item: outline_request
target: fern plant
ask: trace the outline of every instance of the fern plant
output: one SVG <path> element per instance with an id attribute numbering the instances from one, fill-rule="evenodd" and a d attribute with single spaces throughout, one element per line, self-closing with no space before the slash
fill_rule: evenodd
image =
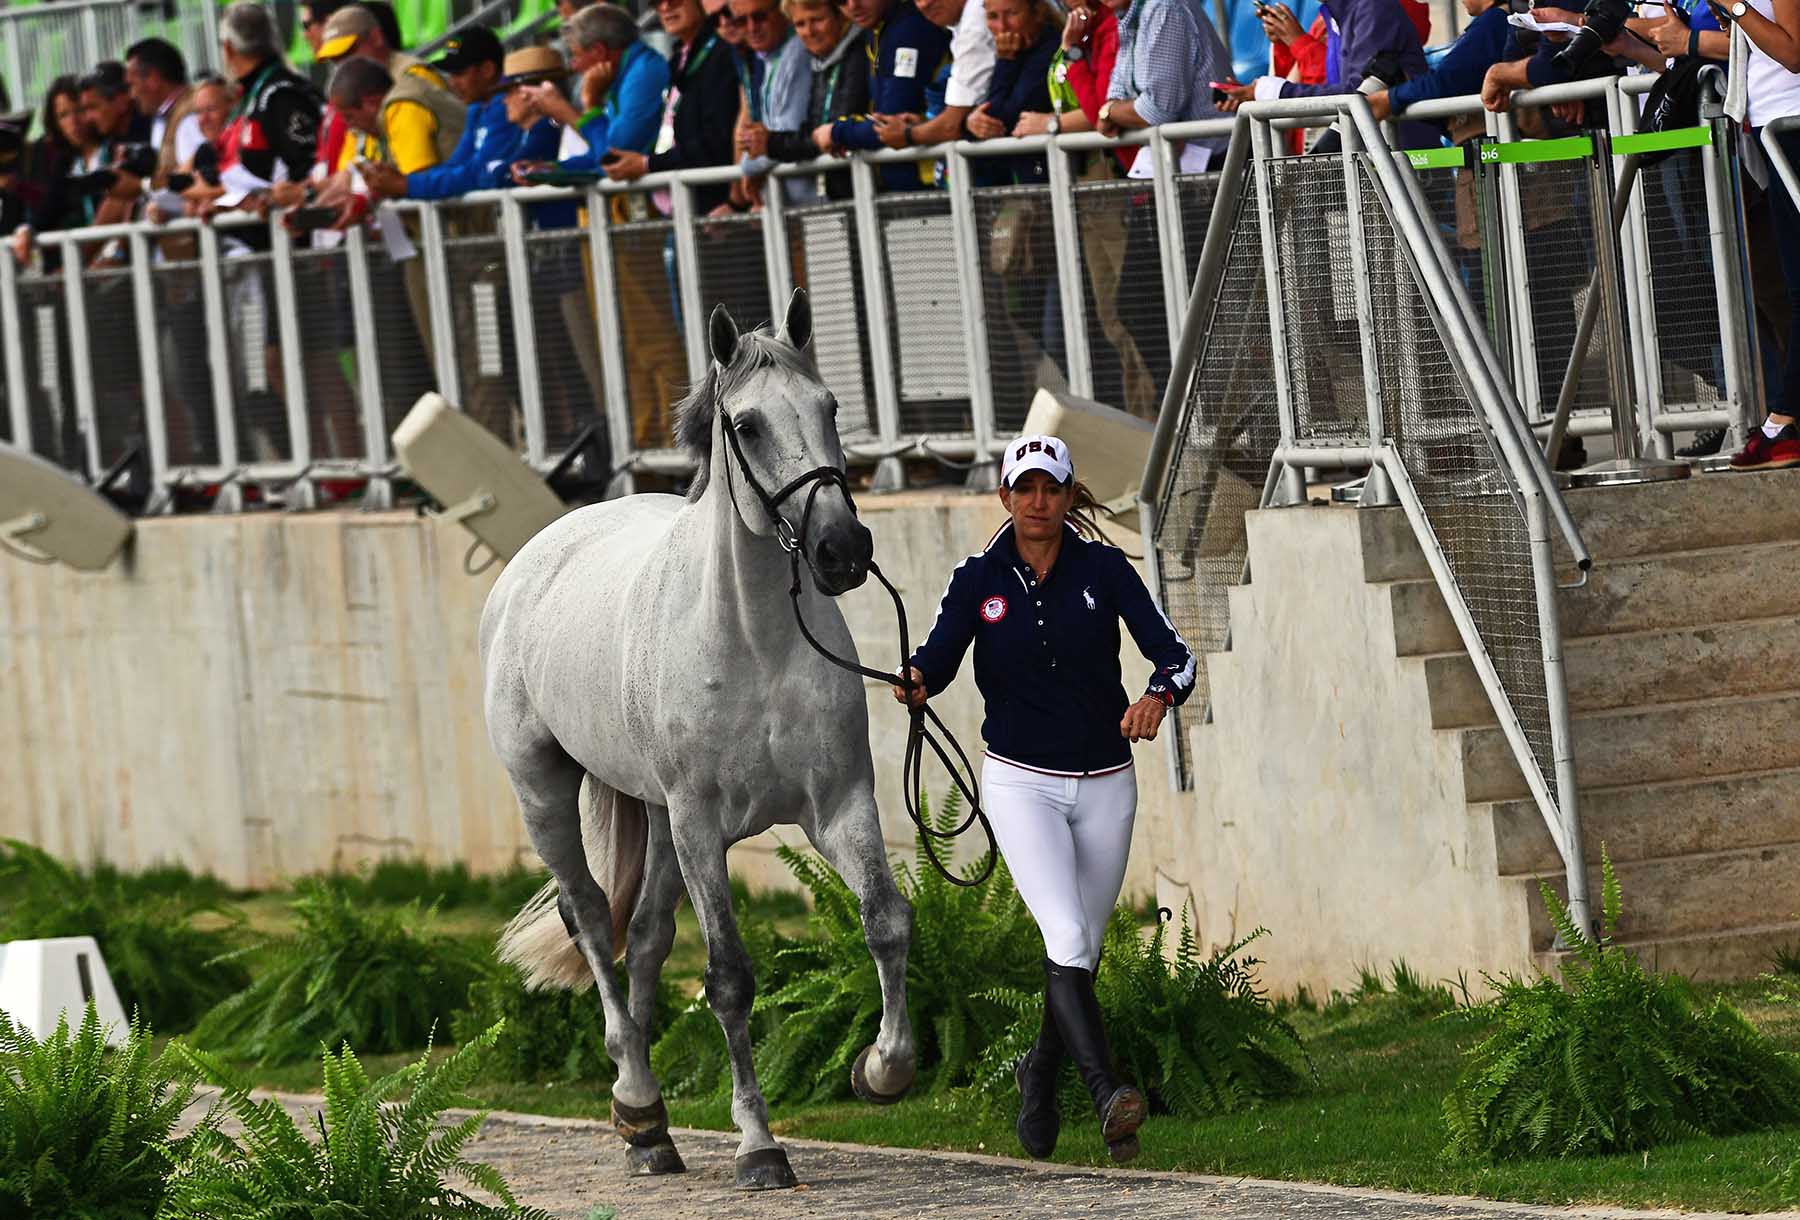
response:
<path id="1" fill-rule="evenodd" d="M 504 1030 L 492 1054 L 486 1058 L 487 1075 L 508 1080 L 559 1080 L 569 1082 L 610 1082 L 617 1073 L 605 1046 L 601 1005 L 594 989 L 576 992 L 559 989 L 525 990 L 521 974 L 512 966 L 493 963 L 485 965 L 469 989 L 467 1004 L 452 1017 L 451 1032 L 457 1043 L 469 1041 L 496 1024 L 504 1023 Z M 660 981 L 652 1026 L 652 1037 L 672 1023 L 680 1006 L 674 984 L 665 977 Z"/>
<path id="2" fill-rule="evenodd" d="M 548 1219 L 548 1213 L 520 1206 L 504 1180 L 491 1166 L 468 1160 L 463 1151 L 488 1116 L 480 1111 L 452 1123 L 442 1121 L 445 1110 L 464 1103 L 463 1095 L 503 1031 L 498 1024 L 469 1041 L 436 1066 L 429 1064 L 429 1050 L 413 1063 L 372 1082 L 349 1045 L 323 1054 L 323 1109 L 314 1115 L 318 1139 L 311 1139 L 277 1100 L 249 1098 L 247 1088 L 218 1057 L 183 1048 L 193 1066 L 226 1089 L 222 1107 L 243 1126 L 243 1138 L 228 1136 L 217 1122 L 206 1123 L 174 1157 L 175 1166 L 161 1220 L 309 1220 L 318 1216 L 350 1220 L 437 1220 L 441 1217 Z M 486 1204 L 446 1181 L 451 1175 L 494 1196 L 500 1203 Z"/>
<path id="3" fill-rule="evenodd" d="M 90 1003 L 78 1029 L 71 1031 L 65 1014 L 49 1037 L 39 1040 L 0 1011 L 0 1215 L 11 1217 L 66 1217 L 84 1220 L 140 1220 L 155 1213 L 161 1202 L 168 1165 L 162 1149 L 180 1145 L 169 1138 L 178 1119 L 195 1094 L 196 1074 L 168 1050 L 152 1056 L 149 1028 L 134 1021 L 120 1047 L 108 1053 L 104 1028 Z"/>
<path id="4" fill-rule="evenodd" d="M 366 909 L 332 886 L 303 881 L 292 905 L 300 921 L 295 933 L 243 952 L 256 952 L 262 959 L 253 983 L 210 1010 L 192 1032 L 195 1044 L 235 1058 L 272 1062 L 303 1058 L 343 1041 L 364 1047 L 365 1053 L 411 1050 L 426 1043 L 435 1024 L 446 1024 L 465 1001 L 478 967 L 477 951 L 469 944 L 432 931 L 429 911 L 416 907 Z"/>
<path id="5" fill-rule="evenodd" d="M 1491 1157 L 1616 1152 L 1699 1135 L 1719 1135 L 1800 1120 L 1800 1056 L 1780 1051 L 1722 997 L 1700 1007 L 1684 979 L 1647 970 L 1630 951 L 1612 944 L 1623 906 L 1617 876 L 1603 850 L 1602 935 L 1597 942 L 1577 926 L 1548 886 L 1540 886 L 1547 909 L 1570 954 L 1561 982 L 1544 975 L 1530 985 L 1514 976 L 1490 980 L 1498 995 L 1474 1013 L 1493 1022 L 1492 1032 L 1468 1052 L 1469 1063 L 1443 1107 L 1452 1149 L 1464 1154 Z"/>
<path id="6" fill-rule="evenodd" d="M 1298 1033 L 1255 982 L 1257 959 L 1241 952 L 1267 932 L 1261 929 L 1203 959 L 1185 913 L 1172 961 L 1165 956 L 1167 924 L 1159 923 L 1150 938 L 1142 937 L 1130 912 L 1118 911 L 1109 924 L 1095 988 L 1106 1022 L 1110 1045 L 1122 1075 L 1142 1088 L 1155 1111 L 1191 1117 L 1238 1110 L 1304 1090 L 1311 1066 Z M 1014 1014 L 1010 1027 L 985 1050 L 974 1076 L 974 1091 L 992 1105 L 1017 1099 L 1011 1068 L 1034 1042 L 1041 1022 L 1042 998 L 1038 992 L 995 990 L 988 994 Z M 1089 1103 L 1070 1064 L 1065 1064 L 1062 1085 L 1066 1110 L 1077 1113 Z"/>
<path id="7" fill-rule="evenodd" d="M 161 871 L 148 882 L 103 866 L 86 873 L 67 866 L 34 846 L 11 840 L 0 867 L 7 880 L 8 901 L 0 907 L 0 942 L 92 934 L 99 947 L 124 1007 L 167 1031 L 187 1030 L 209 1007 L 249 984 L 250 979 L 242 964 L 228 957 L 237 947 L 241 914 L 217 903 L 217 886 L 198 886 L 188 892 Z M 196 924 L 196 916 L 218 916 L 210 928 Z"/>

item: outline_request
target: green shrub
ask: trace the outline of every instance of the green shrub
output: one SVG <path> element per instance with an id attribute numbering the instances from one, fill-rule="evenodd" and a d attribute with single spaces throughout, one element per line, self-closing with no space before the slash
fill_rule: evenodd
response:
<path id="1" fill-rule="evenodd" d="M 434 1026 L 447 1023 L 464 1002 L 478 968 L 478 953 L 471 944 L 431 931 L 430 913 L 414 906 L 367 909 L 332 886 L 303 881 L 292 904 L 300 923 L 295 933 L 255 948 L 261 962 L 252 983 L 208 1012 L 192 1033 L 194 1044 L 237 1058 L 274 1062 L 303 1058 L 343 1042 L 364 1047 L 365 1054 L 409 1050 L 427 1044 Z"/>
<path id="2" fill-rule="evenodd" d="M 1144 1091 L 1155 1111 L 1193 1117 L 1243 1109 L 1267 1100 L 1293 1095 L 1305 1088 L 1311 1070 L 1299 1035 L 1255 982 L 1256 958 L 1239 953 L 1266 932 L 1261 929 L 1203 959 L 1184 914 L 1173 962 L 1164 957 L 1166 924 L 1159 923 L 1151 937 L 1141 936 L 1131 912 L 1120 910 L 1110 922 L 1095 986 L 1105 1020 L 1110 1047 L 1121 1074 Z M 1008 1029 L 987 1048 L 974 1075 L 974 1092 L 988 1105 L 1011 1105 L 1017 1099 L 1012 1064 L 1029 1049 L 1038 1034 L 1042 1011 L 1041 991 L 997 990 L 988 994 L 1016 1015 Z M 1071 1064 L 1065 1064 L 1062 1084 L 1067 1112 L 1079 1113 L 1090 1104 Z"/>
<path id="3" fill-rule="evenodd" d="M 51 1035 L 40 1042 L 0 1011 L 0 1216 L 84 1217 L 90 1220 L 140 1220 L 155 1213 L 162 1199 L 168 1163 L 163 1152 L 176 1121 L 193 1097 L 197 1075 L 167 1049 L 152 1057 L 149 1028 L 134 1022 L 122 1046 L 109 1053 L 96 1011 L 90 1003 L 78 1030 L 71 1032 L 65 1015 Z"/>
<path id="4" fill-rule="evenodd" d="M 503 1022 L 504 1030 L 486 1064 L 487 1075 L 506 1080 L 609 1082 L 617 1075 L 604 1043 L 604 1024 L 597 991 L 526 990 L 517 968 L 493 962 L 484 966 L 469 989 L 467 1006 L 453 1015 L 451 1033 L 460 1044 Z M 660 981 L 651 1034 L 653 1039 L 674 1020 L 679 1006 L 675 985 L 665 977 Z"/>
<path id="5" fill-rule="evenodd" d="M 1544 885 L 1542 896 L 1570 956 L 1563 969 L 1563 983 L 1543 975 L 1532 985 L 1512 976 L 1491 981 L 1497 997 L 1472 1012 L 1495 1023 L 1492 1032 L 1468 1052 L 1470 1062 L 1443 1106 L 1452 1149 L 1463 1154 L 1492 1157 L 1616 1152 L 1704 1134 L 1726 1134 L 1800 1120 L 1800 1056 L 1780 1051 L 1722 997 L 1701 1008 L 1684 979 L 1646 970 L 1631 952 L 1611 945 L 1622 905 L 1616 874 L 1603 852 L 1602 936 L 1598 944 L 1572 922 L 1565 905 Z"/>
<path id="6" fill-rule="evenodd" d="M 1358 985 L 1348 995 L 1334 990 L 1319 1013 L 1329 1022 L 1343 1022 L 1355 1019 L 1358 1023 L 1429 1018 L 1451 1011 L 1457 1002 L 1449 986 L 1443 983 L 1429 984 L 1402 959 L 1391 964 L 1389 977 L 1385 979 L 1378 969 L 1358 967 Z M 1459 978 L 1458 986 L 1466 1002 L 1468 996 L 1467 981 Z"/>
<path id="7" fill-rule="evenodd" d="M 10 840 L 0 868 L 7 876 L 8 901 L 0 909 L 0 941 L 90 935 L 95 938 L 124 1007 L 165 1031 L 187 1030 L 208 1008 L 250 983 L 243 965 L 228 956 L 238 947 L 239 912 L 217 905 L 218 889 L 198 884 L 190 893 L 174 883 L 176 869 L 135 877 L 104 866 L 86 874 L 61 863 L 38 848 Z M 223 927 L 199 927 L 196 916 L 215 915 Z"/>
<path id="8" fill-rule="evenodd" d="M 475 876 L 465 863 L 457 862 L 447 866 L 434 866 L 418 859 L 386 859 L 352 873 L 327 874 L 311 879 L 360 902 L 390 905 L 419 904 L 445 910 L 480 907 L 511 911 L 523 906 L 549 878 L 546 871 L 529 869 L 517 864 L 502 873 Z"/>
<path id="9" fill-rule="evenodd" d="M 311 1140 L 277 1100 L 251 1100 L 245 1087 L 217 1058 L 183 1048 L 194 1065 L 227 1090 L 223 1107 L 245 1128 L 242 1140 L 226 1135 L 217 1123 L 207 1123 L 178 1155 L 162 1220 L 301 1220 L 324 1216 L 356 1220 L 425 1220 L 446 1217 L 549 1219 L 547 1213 L 519 1206 L 505 1182 L 491 1166 L 466 1160 L 462 1150 L 487 1118 L 484 1111 L 447 1125 L 439 1120 L 447 1109 L 464 1103 L 463 1094 L 502 1032 L 498 1025 L 463 1045 L 437 1066 L 430 1066 L 428 1055 L 372 1083 L 349 1046 L 323 1055 L 323 1108 L 315 1116 L 320 1138 Z M 488 1206 L 445 1181 L 452 1174 L 502 1200 Z"/>

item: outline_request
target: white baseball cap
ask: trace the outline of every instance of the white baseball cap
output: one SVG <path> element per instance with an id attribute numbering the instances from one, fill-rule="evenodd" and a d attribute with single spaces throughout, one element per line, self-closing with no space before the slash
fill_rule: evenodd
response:
<path id="1" fill-rule="evenodd" d="M 1008 444 L 1003 460 L 1002 484 L 1010 488 L 1021 473 L 1035 469 L 1047 471 L 1060 484 L 1069 482 L 1074 472 L 1072 459 L 1067 446 L 1060 438 L 1039 434 L 1019 437 Z"/>

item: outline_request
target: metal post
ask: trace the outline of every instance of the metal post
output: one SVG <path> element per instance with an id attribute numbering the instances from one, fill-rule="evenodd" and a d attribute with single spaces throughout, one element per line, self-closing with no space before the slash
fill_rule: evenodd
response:
<path id="1" fill-rule="evenodd" d="M 763 209 L 761 221 L 766 274 L 769 288 L 772 318 L 778 323 L 794 293 L 791 252 L 788 235 L 784 187 L 786 180 L 771 173 L 765 180 Z"/>
<path id="2" fill-rule="evenodd" d="M 222 279 L 220 241 L 217 230 L 210 224 L 199 228 L 204 313 L 219 446 L 219 459 L 229 478 L 219 493 L 218 507 L 226 511 L 238 511 L 242 505 L 241 488 L 234 478 L 240 467 L 233 384 L 230 373 L 230 356 Z"/>
<path id="3" fill-rule="evenodd" d="M 96 478 L 102 471 L 100 456 L 93 374 L 83 288 L 81 246 L 72 240 L 64 245 L 65 309 L 69 324 L 72 382 L 78 426 L 83 434 L 88 479 Z"/>
<path id="4" fill-rule="evenodd" d="M 459 343 L 476 341 L 474 336 L 459 336 L 456 332 L 452 302 L 453 289 L 449 282 L 443 217 L 436 203 L 427 202 L 419 206 L 421 246 L 427 288 L 427 320 L 432 336 L 432 352 L 436 381 L 441 395 L 460 408 L 467 408 L 462 395 L 474 388 L 460 386 L 460 364 L 456 354 Z"/>
<path id="5" fill-rule="evenodd" d="M 1168 323 L 1171 352 L 1177 347 L 1189 288 L 1186 265 L 1184 224 L 1181 212 L 1175 142 L 1167 138 L 1159 128 L 1152 128 L 1150 136 L 1150 147 L 1153 163 L 1152 195 L 1156 218 L 1162 267 L 1165 309 Z"/>
<path id="6" fill-rule="evenodd" d="M 1562 844 L 1569 895 L 1569 914 L 1576 926 L 1585 930 L 1592 927 L 1572 735 L 1571 714 L 1565 673 L 1555 577 L 1545 499 L 1540 491 L 1523 497 L 1531 548 L 1534 586 L 1543 665 L 1557 806 L 1563 833 Z"/>
<path id="7" fill-rule="evenodd" d="M 1541 419 L 1545 414 L 1542 389 L 1538 377 L 1530 275 L 1519 181 L 1520 165 L 1502 161 L 1499 165 L 1502 229 L 1505 239 L 1506 284 L 1510 290 L 1511 300 L 1507 313 L 1511 322 L 1514 353 L 1514 379 L 1517 395 L 1529 419 Z M 1518 141 L 1516 123 L 1512 113 L 1498 114 L 1495 120 L 1498 137 L 1507 144 Z M 1485 157 L 1492 145 L 1484 145 L 1480 153 Z"/>
<path id="8" fill-rule="evenodd" d="M 16 91 L 26 87 L 27 82 L 20 43 L 21 35 L 18 20 L 6 20 L 3 27 L 5 36 L 7 80 Z"/>
<path id="9" fill-rule="evenodd" d="M 166 485 L 169 462 L 166 413 L 151 268 L 152 246 L 146 231 L 140 229 L 130 234 L 129 243 L 137 341 L 139 346 L 141 383 L 152 488 L 158 491 Z"/>
<path id="10" fill-rule="evenodd" d="M 94 64 L 113 54 L 116 49 L 110 48 L 103 50 L 99 29 L 97 12 L 91 4 L 80 8 L 80 26 L 85 47 L 84 64 Z"/>
<path id="11" fill-rule="evenodd" d="M 529 255 L 523 206 L 509 194 L 500 201 L 500 219 L 513 321 L 518 386 L 524 422 L 527 461 L 536 468 L 543 468 L 547 461 L 544 413 L 531 298 Z"/>
<path id="12" fill-rule="evenodd" d="M 345 244 L 362 412 L 365 458 L 371 473 L 365 500 L 371 508 L 389 507 L 392 502 L 392 486 L 386 471 L 389 461 L 389 443 L 386 428 L 368 258 L 366 233 L 362 226 L 354 226 L 348 231 Z"/>
<path id="13" fill-rule="evenodd" d="M 594 190 L 588 194 L 588 231 L 603 382 L 606 394 L 606 415 L 614 467 L 625 467 L 635 456 L 626 361 L 612 248 L 608 232 L 608 212 L 613 197 Z M 622 494 L 635 492 L 635 475 L 627 468 L 619 476 L 623 481 Z"/>
<path id="14" fill-rule="evenodd" d="M 32 451 L 29 386 L 25 365 L 23 331 L 19 307 L 16 263 L 9 255 L 0 251 L 0 343 L 4 343 L 7 394 L 13 446 L 27 452 Z M 8 22 L 8 29 L 16 29 L 16 24 Z"/>
<path id="15" fill-rule="evenodd" d="M 302 473 L 293 486 L 294 499 L 290 507 L 311 508 L 315 501 L 315 484 L 307 472 L 314 459 L 302 341 L 299 324 L 292 238 L 282 223 L 268 226 L 271 237 L 271 262 L 287 420 L 293 459 Z"/>
<path id="16" fill-rule="evenodd" d="M 703 297 L 700 284 L 700 266 L 696 236 L 692 188 L 678 178 L 671 184 L 676 277 L 690 382 L 697 384 L 704 379 L 708 366 L 707 320 L 703 315 Z"/>
<path id="17" fill-rule="evenodd" d="M 1349 246 L 1361 351 L 1362 372 L 1367 416 L 1367 443 L 1372 447 L 1383 444 L 1385 419 L 1370 261 L 1365 239 L 1362 206 L 1362 157 L 1391 155 L 1384 146 L 1370 152 L 1365 150 L 1356 124 L 1347 121 L 1341 125 L 1342 152 L 1341 163 L 1346 202 L 1346 238 Z M 1372 466 L 1358 502 L 1361 508 L 1393 503 L 1392 491 L 1378 462 Z M 1397 249 L 1391 257 L 1400 258 Z M 1404 353 L 1391 354 L 1404 358 Z"/>
<path id="18" fill-rule="evenodd" d="M 1624 194 L 1624 227 L 1618 231 L 1624 278 L 1622 297 L 1626 311 L 1622 329 L 1630 359 L 1633 393 L 1627 397 L 1634 407 L 1635 423 L 1641 453 L 1646 436 L 1656 445 L 1653 421 L 1661 412 L 1662 398 L 1653 295 L 1649 275 L 1650 267 L 1642 189 Z M 1615 195 L 1620 191 L 1624 173 L 1623 162 L 1611 156 L 1611 136 L 1631 134 L 1635 127 L 1635 111 L 1614 80 L 1605 94 L 1609 118 L 1609 136 L 1600 170 L 1610 172 Z M 1596 228 L 1610 220 L 1614 209 L 1593 208 Z M 1619 298 L 1609 298 L 1609 304 L 1616 305 Z M 1596 249 L 1602 248 L 1597 234 Z"/>
<path id="19" fill-rule="evenodd" d="M 1084 265 L 1081 255 L 1081 235 L 1075 214 L 1074 182 L 1067 154 L 1052 145 L 1046 151 L 1053 231 L 1056 250 L 1060 252 L 1056 265 L 1069 388 L 1076 396 L 1092 399 L 1094 394 L 1092 362 L 1088 344 L 1088 331 L 1082 282 Z"/>
<path id="20" fill-rule="evenodd" d="M 1253 119 L 1251 128 L 1253 164 L 1257 185 L 1257 201 L 1271 335 L 1272 372 L 1276 385 L 1281 444 L 1292 445 L 1297 440 L 1287 352 L 1287 334 L 1274 209 L 1272 176 L 1269 165 L 1275 155 L 1270 127 L 1265 120 Z M 1280 476 L 1287 503 L 1300 504 L 1306 500 L 1304 476 L 1299 469 L 1287 465 Z"/>
<path id="21" fill-rule="evenodd" d="M 858 250 L 868 314 L 867 320 L 879 437 L 885 447 L 897 446 L 900 431 L 897 367 L 893 347 L 879 211 L 876 204 L 875 168 L 859 156 L 850 162 Z M 876 491 L 901 490 L 905 482 L 904 466 L 896 455 L 880 459 L 872 484 Z"/>
<path id="22" fill-rule="evenodd" d="M 967 358 L 976 466 L 970 470 L 970 484 L 979 485 L 988 469 L 984 464 L 992 455 L 996 427 L 992 386 L 992 375 L 979 246 L 980 237 L 976 229 L 972 164 L 959 146 L 952 146 L 947 160 L 953 237 Z M 1064 256 L 1058 264 L 1076 261 Z M 1064 248 L 1058 233 L 1058 248 Z"/>

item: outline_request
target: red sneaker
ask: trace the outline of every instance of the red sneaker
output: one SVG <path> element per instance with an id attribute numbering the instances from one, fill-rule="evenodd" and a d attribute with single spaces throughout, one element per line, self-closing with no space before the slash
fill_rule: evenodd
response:
<path id="1" fill-rule="evenodd" d="M 1792 424 L 1783 427 L 1776 437 L 1770 439 L 1760 427 L 1754 430 L 1748 443 L 1730 459 L 1731 469 L 1744 471 L 1779 468 L 1800 465 L 1800 434 Z"/>

